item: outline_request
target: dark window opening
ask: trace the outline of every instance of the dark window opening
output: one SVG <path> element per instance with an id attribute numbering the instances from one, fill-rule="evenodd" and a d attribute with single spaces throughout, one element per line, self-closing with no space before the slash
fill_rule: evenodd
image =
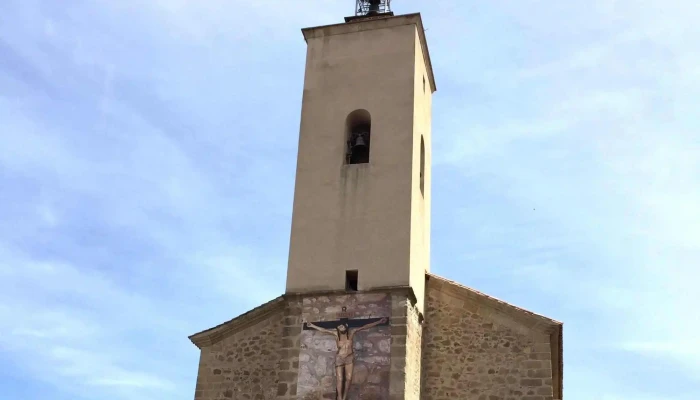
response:
<path id="1" fill-rule="evenodd" d="M 421 134 L 420 155 L 420 190 L 422 195 L 424 196 L 425 174 L 425 148 L 424 139 L 422 135 Z"/>
<path id="2" fill-rule="evenodd" d="M 424 75 L 423 80 L 423 91 L 425 94 L 426 86 L 426 80 Z"/>
<path id="3" fill-rule="evenodd" d="M 349 291 L 358 291 L 358 271 L 356 270 L 347 270 L 346 273 L 346 290 Z"/>
<path id="4" fill-rule="evenodd" d="M 346 139 L 347 143 L 346 160 L 347 164 L 356 164 L 369 163 L 371 138 L 371 118 L 369 113 L 365 110 L 355 110 L 347 117 L 346 124 Z"/>
<path id="5" fill-rule="evenodd" d="M 369 163 L 370 141 L 370 129 L 369 125 L 363 125 L 354 126 L 351 131 L 351 137 L 348 144 L 349 148 L 349 163 L 352 164 Z"/>

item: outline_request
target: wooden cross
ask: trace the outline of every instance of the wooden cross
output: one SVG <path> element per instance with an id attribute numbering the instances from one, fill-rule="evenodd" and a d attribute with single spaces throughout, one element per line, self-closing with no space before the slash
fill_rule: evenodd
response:
<path id="1" fill-rule="evenodd" d="M 342 306 L 342 310 L 337 320 L 325 321 L 314 322 L 315 325 L 322 328 L 329 329 L 333 329 L 337 328 L 340 324 L 347 324 L 348 328 L 352 329 L 360 327 L 368 324 L 374 322 L 379 321 L 382 317 L 371 318 L 355 319 L 348 318 L 347 308 Z M 303 323 L 303 330 L 313 330 L 313 328 L 309 327 L 307 323 Z M 389 325 L 389 320 L 390 319 L 386 318 L 386 322 L 378 324 L 377 326 L 384 326 Z"/>

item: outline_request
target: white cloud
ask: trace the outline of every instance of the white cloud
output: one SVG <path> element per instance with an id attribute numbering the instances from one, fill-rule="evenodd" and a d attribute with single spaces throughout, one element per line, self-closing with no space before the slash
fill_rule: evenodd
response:
<path id="1" fill-rule="evenodd" d="M 145 92 L 159 83 L 149 70 L 138 70 L 138 63 L 117 58 L 125 54 L 104 49 L 122 49 L 107 20 L 100 30 L 79 16 L 87 11 L 76 7 L 70 16 L 59 14 L 43 25 L 43 36 L 7 34 L 8 42 L 23 49 L 20 68 L 36 67 L 36 75 L 2 75 L 17 96 L 0 95 L 0 142 L 0 169 L 14 180 L 3 181 L 0 239 L 0 330 L 1 366 L 10 363 L 13 370 L 49 385 L 70 398 L 127 399 L 188 398 L 193 394 L 198 350 L 187 340 L 187 336 L 222 322 L 280 294 L 283 280 L 276 275 L 287 263 L 276 254 L 261 256 L 247 245 L 266 247 L 266 243 L 252 244 L 230 232 L 230 227 L 252 217 L 229 187 L 255 189 L 222 174 L 230 169 L 203 169 L 212 154 L 206 154 L 173 132 L 182 118 L 175 113 L 152 115 L 153 104 L 124 96 L 124 83 L 136 77 L 149 84 Z M 21 5 L 20 21 L 37 20 L 45 10 L 30 2 Z M 37 94 L 37 80 L 46 79 L 58 92 Z M 105 16 L 95 8 L 93 21 Z M 28 30 L 21 22 L 16 31 Z"/>
<path id="2" fill-rule="evenodd" d="M 688 44 L 700 41 L 700 32 L 693 20 L 700 15 L 698 7 L 666 7 L 663 2 L 617 2 L 598 9 L 609 19 L 625 22 L 611 25 L 597 19 L 566 20 L 577 28 L 561 31 L 562 39 L 577 43 L 549 59 L 527 63 L 519 69 L 499 71 L 498 76 L 510 77 L 508 88 L 513 96 L 532 97 L 538 102 L 529 115 L 496 119 L 490 113 L 473 121 L 461 120 L 459 125 L 470 127 L 446 138 L 443 147 L 452 151 L 435 154 L 439 167 L 441 161 L 476 181 L 496 176 L 502 189 L 495 189 L 500 199 L 525 212 L 531 203 L 540 217 L 536 228 L 529 231 L 547 240 L 565 241 L 564 254 L 548 253 L 535 263 L 518 259 L 509 271 L 518 286 L 532 285 L 542 292 L 532 303 L 544 308 L 556 308 L 565 315 L 551 315 L 568 325 L 565 354 L 603 346 L 612 359 L 618 350 L 677 366 L 676 378 L 695 379 L 700 368 L 700 323 L 694 308 L 700 301 L 695 282 L 700 281 L 700 206 L 698 121 L 692 110 L 698 94 L 698 69 L 694 66 L 695 50 Z M 554 32 L 555 28 L 532 12 L 523 13 L 520 4 L 514 18 L 532 18 L 531 29 Z M 621 394 L 626 390 L 612 382 L 605 399 L 646 398 Z M 487 81 L 482 89 L 499 99 L 506 95 L 501 86 L 489 87 Z M 597 30 L 603 37 L 577 36 L 571 32 Z M 584 360 L 568 358 L 567 368 L 581 367 Z M 519 248 L 539 239 L 524 235 Z M 665 398 L 684 399 L 682 388 Z M 546 231 L 567 232 L 564 237 Z M 508 223 L 492 218 L 491 223 Z M 472 130 L 479 123 L 486 128 Z M 443 128 L 454 125 L 448 120 Z"/>
<path id="3" fill-rule="evenodd" d="M 267 124 L 299 99 L 270 104 L 281 95 L 280 86 L 296 79 L 300 91 L 304 50 L 300 27 L 340 22 L 351 11 L 351 2 L 327 1 L 309 5 L 290 1 L 217 2 L 113 2 L 96 7 L 55 10 L 36 0 L 9 4 L 14 23 L 0 28 L 0 35 L 12 46 L 18 66 L 0 64 L 5 95 L 0 95 L 0 167 L 11 179 L 2 192 L 4 226 L 0 226 L 0 330 L 0 345 L 15 368 L 83 398 L 190 398 L 193 390 L 196 352 L 185 336 L 219 323 L 277 295 L 282 290 L 287 233 L 267 227 L 289 216 L 291 195 L 283 202 L 277 179 L 292 182 L 292 174 L 275 161 L 293 150 L 298 124 L 286 120 L 272 133 Z M 535 1 L 466 7 L 458 0 L 427 8 L 423 1 L 396 2 L 397 12 L 423 10 L 440 91 L 435 96 L 435 168 L 461 172 L 449 187 L 477 183 L 486 193 L 455 192 L 449 217 L 435 209 L 433 241 L 441 244 L 471 235 L 484 247 L 467 255 L 474 264 L 488 260 L 504 266 L 497 271 L 469 269 L 470 279 L 495 274 L 503 287 L 526 288 L 527 298 L 541 313 L 556 306 L 564 315 L 550 315 L 575 328 L 565 331 L 566 374 L 568 398 L 617 400 L 662 399 L 617 386 L 613 379 L 603 379 L 606 388 L 590 388 L 601 379 L 600 360 L 588 361 L 578 353 L 602 348 L 663 360 L 690 374 L 700 370 L 697 342 L 700 325 L 691 306 L 700 302 L 695 286 L 700 250 L 700 168 L 696 113 L 700 68 L 692 45 L 698 41 L 697 9 L 682 3 L 613 1 L 551 3 Z M 278 53 L 294 44 L 299 60 L 281 67 Z M 433 256 L 454 273 L 460 272 L 452 254 Z M 452 218 L 465 223 L 450 232 L 439 225 Z M 604 331 L 592 344 L 578 332 Z M 265 115 L 247 118 L 256 105 Z M 436 198 L 450 188 L 435 187 Z"/>

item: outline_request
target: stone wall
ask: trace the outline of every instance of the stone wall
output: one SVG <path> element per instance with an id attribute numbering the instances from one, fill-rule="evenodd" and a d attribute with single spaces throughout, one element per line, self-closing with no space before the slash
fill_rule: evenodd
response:
<path id="1" fill-rule="evenodd" d="M 391 339 L 392 343 L 391 352 L 391 375 L 390 398 L 398 400 L 403 399 L 419 400 L 421 391 L 421 347 L 422 329 L 418 308 L 407 290 L 406 292 L 397 292 L 392 295 L 392 308 Z"/>
<path id="2" fill-rule="evenodd" d="M 520 320 L 525 313 L 517 311 L 514 316 L 488 302 L 494 301 L 472 291 L 463 296 L 463 288 L 446 283 L 428 284 L 425 320 L 423 322 L 410 290 L 349 294 L 288 296 L 248 315 L 199 334 L 193 340 L 202 348 L 195 396 L 195 400 L 249 400 L 336 399 L 335 357 L 337 349 L 334 336 L 303 328 L 303 321 L 335 323 L 344 315 L 360 327 L 367 320 L 389 317 L 389 325 L 375 326 L 356 335 L 354 342 L 355 359 L 352 383 L 348 399 L 424 400 L 555 400 L 553 388 L 552 355 L 549 335 Z"/>
<path id="3" fill-rule="evenodd" d="M 348 399 L 368 398 L 373 399 L 388 399 L 390 362 L 391 332 L 389 326 L 377 326 L 365 331 L 359 332 L 355 335 L 354 344 L 355 361 L 351 387 L 349 392 Z M 302 330 L 300 338 L 299 363 L 297 393 L 298 399 L 336 399 L 336 373 L 335 369 L 336 341 L 334 336 L 313 330 Z M 353 319 L 364 319 L 391 316 L 391 297 L 384 293 L 359 293 L 346 295 L 312 296 L 304 297 L 301 301 L 301 314 L 304 319 L 313 322 L 337 320 L 342 313 L 342 307 L 346 307 L 346 317 Z"/>
<path id="4" fill-rule="evenodd" d="M 278 367 L 280 358 L 282 323 L 282 313 L 278 312 L 257 323 L 231 335 L 218 342 L 201 349 L 199 368 L 194 400 L 267 400 L 276 398 L 277 392 Z"/>
<path id="5" fill-rule="evenodd" d="M 422 369 L 422 365 L 421 361 L 423 356 L 422 351 L 422 337 L 423 333 L 422 318 L 417 304 L 409 304 L 407 311 L 407 335 L 406 339 L 407 345 L 407 357 L 406 384 L 405 399 L 419 400 L 421 395 Z"/>
<path id="6" fill-rule="evenodd" d="M 349 294 L 309 295 L 292 295 L 260 307 L 248 314 L 193 336 L 193 340 L 201 349 L 199 370 L 194 400 L 213 400 L 242 399 L 249 400 L 336 399 L 336 377 L 335 358 L 337 347 L 334 336 L 311 329 L 303 329 L 303 320 L 322 324 L 334 324 L 341 318 L 350 318 L 351 328 L 365 325 L 367 321 L 376 321 L 381 324 L 356 333 L 353 340 L 355 357 L 351 387 L 347 399 L 419 399 L 420 391 L 421 329 L 418 310 L 407 289 L 395 292 L 376 292 Z M 387 322 L 379 321 L 386 316 Z"/>
<path id="7" fill-rule="evenodd" d="M 431 400 L 456 399 L 475 400 L 553 400 L 552 370 L 549 335 L 512 326 L 512 320 L 492 318 L 488 307 L 471 300 L 447 294 L 428 285 L 423 343 L 423 380 L 422 399 Z"/>
<path id="8" fill-rule="evenodd" d="M 280 362 L 277 366 L 277 399 L 297 399 L 297 381 L 299 369 L 299 352 L 301 332 L 302 315 L 302 301 L 300 297 L 289 296 L 287 300 L 286 306 L 282 320 L 282 327 L 280 348 L 278 352 L 280 358 Z"/>

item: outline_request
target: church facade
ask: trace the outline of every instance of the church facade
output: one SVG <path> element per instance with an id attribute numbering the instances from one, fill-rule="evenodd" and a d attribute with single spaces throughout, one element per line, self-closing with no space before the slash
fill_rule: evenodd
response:
<path id="1" fill-rule="evenodd" d="M 189 337 L 201 352 L 194 400 L 255 399 L 399 399 L 562 400 L 562 323 L 517 307 L 431 273 L 429 266 L 430 243 L 431 147 L 431 100 L 436 87 L 420 14 L 394 16 L 390 11 L 371 16 L 347 17 L 345 23 L 303 29 L 307 52 L 286 291 L 281 296 L 229 321 Z"/>

